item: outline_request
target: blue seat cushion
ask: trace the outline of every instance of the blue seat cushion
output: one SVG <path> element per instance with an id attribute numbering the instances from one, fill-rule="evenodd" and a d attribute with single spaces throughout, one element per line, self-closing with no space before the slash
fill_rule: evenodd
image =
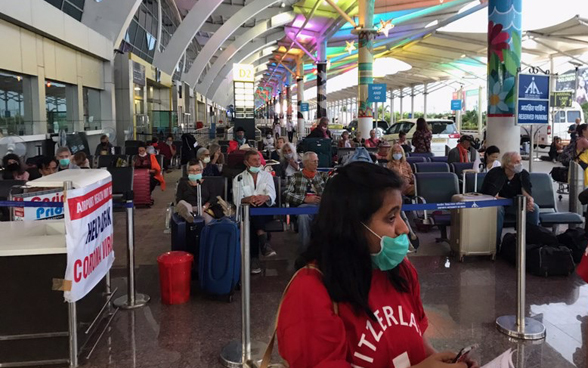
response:
<path id="1" fill-rule="evenodd" d="M 576 213 L 566 212 L 555 212 L 551 213 L 540 213 L 540 221 L 543 226 L 555 225 L 560 224 L 583 224 L 583 217 Z"/>

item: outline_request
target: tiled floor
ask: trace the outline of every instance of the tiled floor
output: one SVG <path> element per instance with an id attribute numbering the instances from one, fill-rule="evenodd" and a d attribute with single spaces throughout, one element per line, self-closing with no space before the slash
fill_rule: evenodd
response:
<path id="1" fill-rule="evenodd" d="M 527 314 L 543 322 L 547 329 L 547 339 L 538 342 L 518 343 L 495 330 L 495 320 L 498 316 L 516 313 L 516 269 L 500 259 L 494 262 L 485 257 L 472 257 L 461 263 L 449 257 L 448 245 L 434 243 L 435 232 L 421 236 L 422 248 L 410 258 L 419 272 L 423 299 L 431 326 L 426 333 L 435 348 L 457 350 L 464 346 L 479 342 L 480 346 L 476 353 L 478 360 L 485 363 L 509 348 L 519 349 L 513 357 L 516 368 L 531 367 L 559 368 L 572 367 L 586 367 L 588 331 L 588 288 L 577 276 L 544 278 L 527 275 Z M 138 209 L 136 213 L 137 291 L 149 294 L 152 300 L 146 307 L 132 311 L 119 311 L 110 328 L 89 360 L 82 363 L 86 368 L 121 367 L 221 367 L 219 356 L 222 347 L 231 340 L 239 338 L 241 333 L 240 293 L 235 294 L 234 303 L 212 299 L 199 293 L 195 284 L 190 302 L 182 305 L 169 306 L 161 304 L 156 256 L 170 249 L 170 235 L 164 233 L 165 202 L 172 200 L 176 172 L 168 176 L 168 192 L 155 192 L 156 204 L 152 209 Z M 267 342 L 272 331 L 274 316 L 282 290 L 292 274 L 294 254 L 297 238 L 293 233 L 276 234 L 272 242 L 280 257 L 265 263 L 265 274 L 251 277 L 251 306 L 252 336 L 255 340 Z M 113 272 L 113 283 L 125 290 L 125 274 L 126 254 L 124 217 L 123 213 L 115 215 L 116 235 L 116 268 Z"/>

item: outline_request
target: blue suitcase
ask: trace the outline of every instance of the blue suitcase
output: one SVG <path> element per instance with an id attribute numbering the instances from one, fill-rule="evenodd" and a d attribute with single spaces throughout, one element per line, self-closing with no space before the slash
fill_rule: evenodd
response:
<path id="1" fill-rule="evenodd" d="M 233 293 L 240 279 L 241 264 L 240 241 L 239 230 L 237 224 L 231 219 L 226 217 L 218 220 L 214 220 L 204 227 L 201 234 L 200 241 L 200 252 L 198 268 L 200 288 L 207 293 L 215 295 L 220 295 L 227 296 L 229 302 L 231 302 Z"/>

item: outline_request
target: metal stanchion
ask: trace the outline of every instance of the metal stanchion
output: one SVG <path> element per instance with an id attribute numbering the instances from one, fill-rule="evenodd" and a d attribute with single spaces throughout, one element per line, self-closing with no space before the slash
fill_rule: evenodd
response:
<path id="1" fill-rule="evenodd" d="M 234 340 L 230 342 L 222 349 L 220 358 L 222 365 L 229 368 L 246 367 L 253 367 L 259 365 L 263 356 L 265 345 L 259 342 L 251 342 L 250 333 L 251 329 L 250 320 L 250 224 L 249 205 L 245 204 L 241 206 L 242 210 L 242 220 L 240 224 L 241 234 L 241 277 L 242 303 L 242 332 L 241 341 Z"/>
<path id="2" fill-rule="evenodd" d="M 78 366 L 78 345 L 77 322 L 77 306 L 76 302 L 68 302 L 68 328 L 69 342 L 69 367 L 74 368 Z M 70 181 L 66 181 L 63 186 L 64 200 L 65 202 L 67 199 L 67 191 L 73 189 L 73 183 Z"/>
<path id="3" fill-rule="evenodd" d="M 526 271 L 526 208 L 526 196 L 519 195 L 517 198 L 517 290 L 517 316 L 511 315 L 502 316 L 497 318 L 496 324 L 499 331 L 511 337 L 526 340 L 535 340 L 545 338 L 546 332 L 544 325 L 540 322 L 534 319 L 525 317 Z"/>
<path id="4" fill-rule="evenodd" d="M 134 251 L 134 206 L 129 205 L 133 201 L 127 201 L 127 206 L 126 210 L 127 216 L 127 242 L 128 286 L 127 295 L 124 295 L 118 298 L 114 301 L 114 305 L 123 309 L 133 309 L 142 307 L 149 302 L 150 298 L 148 295 L 144 294 L 136 293 L 135 287 L 134 266 L 135 268 Z"/>

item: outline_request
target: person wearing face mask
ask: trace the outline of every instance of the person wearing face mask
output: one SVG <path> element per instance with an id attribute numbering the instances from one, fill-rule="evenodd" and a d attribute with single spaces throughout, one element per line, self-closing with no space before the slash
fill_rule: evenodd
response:
<path id="1" fill-rule="evenodd" d="M 70 164 L 71 153 L 68 147 L 59 147 L 56 151 L 55 158 L 58 160 L 59 164 L 58 171 L 62 171 L 68 169 Z"/>
<path id="2" fill-rule="evenodd" d="M 210 151 L 202 146 L 197 152 L 197 158 L 201 163 L 203 167 L 203 176 L 220 176 L 220 172 L 216 164 L 218 159 L 218 155 L 215 157 L 211 158 Z"/>
<path id="3" fill-rule="evenodd" d="M 237 150 L 242 146 L 247 143 L 247 141 L 245 135 L 245 130 L 243 127 L 239 127 L 234 130 L 234 138 L 233 140 L 229 142 L 229 146 L 227 151 L 229 154 L 232 152 Z"/>
<path id="4" fill-rule="evenodd" d="M 11 153 L 6 155 L 2 159 L 2 166 L 4 170 L 2 172 L 2 178 L 5 180 L 20 180 L 27 181 L 29 178 L 29 174 L 24 168 L 19 156 Z"/>
<path id="5" fill-rule="evenodd" d="M 161 186 L 161 191 L 165 190 L 166 184 L 164 179 L 161 173 L 161 168 L 154 154 L 148 153 L 144 143 L 140 143 L 138 147 L 138 155 L 135 156 L 133 165 L 135 169 L 145 169 L 149 170 L 150 178 L 150 191 L 152 192 L 158 184 Z"/>
<path id="6" fill-rule="evenodd" d="M 311 131 L 309 135 L 306 137 L 311 138 L 317 138 L 332 139 L 332 135 L 330 131 L 328 129 L 329 119 L 326 117 L 322 117 L 319 122 L 319 123 L 315 129 Z"/>
<path id="7" fill-rule="evenodd" d="M 269 133 L 262 139 L 263 146 L 265 150 L 270 151 L 274 149 L 275 140 L 271 133 L 267 132 Z"/>
<path id="8" fill-rule="evenodd" d="M 97 145 L 95 153 L 95 156 L 106 155 L 110 155 L 114 154 L 114 147 L 109 141 L 109 139 L 107 135 L 102 135 L 100 138 L 100 144 Z"/>
<path id="9" fill-rule="evenodd" d="M 248 204 L 254 207 L 270 207 L 275 203 L 276 193 L 273 177 L 270 173 L 262 169 L 260 154 L 254 150 L 248 150 L 244 156 L 244 163 L 246 167 L 245 171 L 235 177 L 233 181 L 233 198 L 235 205 Z M 251 269 L 251 274 L 257 274 L 261 273 L 261 265 L 259 259 L 260 252 L 265 258 L 277 255 L 267 243 L 267 235 L 265 231 L 265 225 L 272 219 L 271 216 L 252 216 L 250 219 L 250 233 Z"/>
<path id="10" fill-rule="evenodd" d="M 295 146 L 291 143 L 285 143 L 280 153 L 281 157 L 280 162 L 282 167 L 282 171 L 287 179 L 300 170 L 299 159 Z"/>
<path id="11" fill-rule="evenodd" d="M 505 198 L 510 199 L 514 198 L 518 195 L 524 195 L 527 200 L 527 206 L 526 221 L 535 225 L 539 225 L 539 208 L 532 196 L 532 188 L 529 172 L 523 169 L 522 158 L 518 152 L 507 152 L 503 154 L 501 166 L 491 169 L 486 175 L 481 189 L 481 193 L 499 198 Z M 516 215 L 516 205 L 510 206 L 498 207 L 497 236 L 497 247 L 499 247 L 501 239 L 504 218 L 506 214 Z"/>
<path id="12" fill-rule="evenodd" d="M 163 164 L 164 162 L 164 168 L 167 172 L 171 172 L 170 168 L 171 160 L 175 156 L 176 152 L 176 148 L 173 142 L 173 136 L 169 135 L 166 139 L 164 144 L 158 144 L 159 154 L 164 156 Z"/>
<path id="13" fill-rule="evenodd" d="M 397 173 L 404 181 L 404 185 L 402 189 L 402 194 L 408 196 L 413 196 L 415 193 L 415 189 L 413 172 L 410 165 L 406 159 L 405 153 L 402 147 L 399 143 L 395 143 L 392 147 L 389 153 L 388 158 L 387 168 Z"/>
<path id="14" fill-rule="evenodd" d="M 211 188 L 212 181 L 207 181 L 203 175 L 203 166 L 202 162 L 195 160 L 191 160 L 187 165 L 188 178 L 181 178 L 178 184 L 176 195 L 176 199 L 178 214 L 184 218 L 188 223 L 192 223 L 194 219 L 194 214 L 198 212 L 197 205 L 198 205 L 197 188 L 200 184 L 203 210 L 203 217 L 206 224 L 214 219 L 207 211 L 218 203 L 214 193 L 212 186 Z"/>
<path id="15" fill-rule="evenodd" d="M 356 367 L 387 368 L 394 366 L 421 368 L 465 368 L 478 366 L 473 362 L 449 364 L 457 355 L 452 352 L 437 353 L 427 339 L 428 320 L 422 304 L 417 272 L 406 256 L 409 249 L 408 227 L 401 217 L 403 180 L 395 173 L 381 166 L 364 162 L 353 162 L 339 169 L 326 185 L 318 213 L 312 227 L 309 249 L 298 260 L 298 265 L 304 265 L 293 278 L 285 292 L 279 310 L 276 333 L 280 355 L 292 367 L 302 368 L 321 367 Z"/>

